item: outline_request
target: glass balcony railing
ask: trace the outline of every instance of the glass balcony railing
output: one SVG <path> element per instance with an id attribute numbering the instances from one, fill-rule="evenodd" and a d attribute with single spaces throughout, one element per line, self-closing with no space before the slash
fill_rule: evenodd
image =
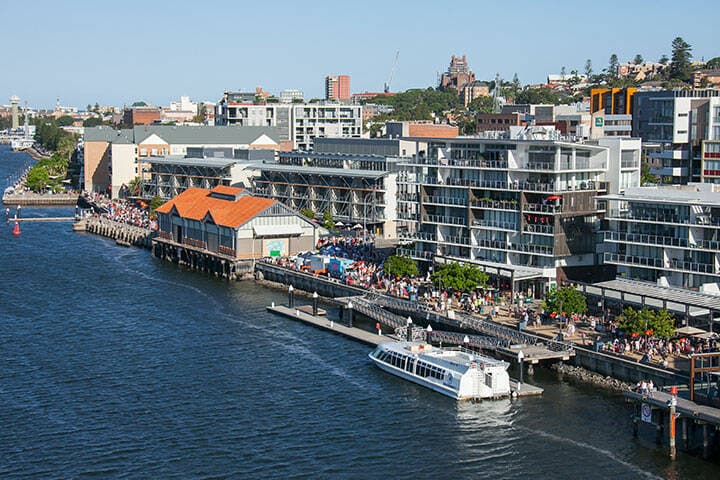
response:
<path id="1" fill-rule="evenodd" d="M 710 240 L 696 240 L 691 242 L 687 239 L 674 237 L 645 234 L 640 234 L 617 232 L 604 232 L 604 237 L 606 241 L 629 243 L 634 243 L 673 247 L 693 249 L 704 249 L 716 251 L 720 250 L 720 241 Z"/>

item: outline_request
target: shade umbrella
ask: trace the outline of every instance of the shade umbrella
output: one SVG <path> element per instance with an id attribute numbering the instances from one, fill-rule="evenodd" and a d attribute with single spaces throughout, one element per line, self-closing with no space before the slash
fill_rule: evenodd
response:
<path id="1" fill-rule="evenodd" d="M 363 229 L 363 226 L 359 224 L 356 224 L 351 228 L 356 230 Z"/>
<path id="2" fill-rule="evenodd" d="M 340 227 L 345 226 L 343 225 L 345 224 L 340 221 L 336 222 L 335 225 L 336 227 Z"/>
<path id="3" fill-rule="evenodd" d="M 705 330 L 689 326 L 683 326 L 685 327 L 677 328 L 675 331 L 676 334 L 690 336 L 705 333 Z"/>

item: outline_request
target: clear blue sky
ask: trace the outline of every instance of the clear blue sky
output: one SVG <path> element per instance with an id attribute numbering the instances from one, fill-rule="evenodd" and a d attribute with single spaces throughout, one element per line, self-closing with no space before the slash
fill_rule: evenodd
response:
<path id="1" fill-rule="evenodd" d="M 307 98 L 324 96 L 324 77 L 329 74 L 350 74 L 353 92 L 382 90 L 397 50 L 401 52 L 392 85 L 393 91 L 435 85 L 438 72 L 446 70 L 451 54 L 465 54 L 478 79 L 492 79 L 496 71 L 509 80 L 516 72 L 522 83 L 540 83 L 548 73 L 559 73 L 561 68 L 583 70 L 586 59 L 591 58 L 595 72 L 606 66 L 611 53 L 617 53 L 621 61 L 630 60 L 638 53 L 655 62 L 663 53 L 669 55 L 671 40 L 679 35 L 693 46 L 694 59 L 720 57 L 717 29 L 720 7 L 717 0 L 669 0 L 583 2 L 554 0 L 470 1 L 465 2 L 366 0 L 356 2 L 279 0 L 255 1 L 78 0 L 65 2 L 45 0 L 22 1 L 0 0 L 3 43 L 3 63 L 0 73 L 0 104 L 14 93 L 38 108 L 53 106 L 57 97 L 63 105 L 120 104 L 142 100 L 162 106 L 184 94 L 196 100 L 217 100 L 225 89 L 253 89 L 258 84 L 274 94 L 285 88 L 301 88 Z"/>

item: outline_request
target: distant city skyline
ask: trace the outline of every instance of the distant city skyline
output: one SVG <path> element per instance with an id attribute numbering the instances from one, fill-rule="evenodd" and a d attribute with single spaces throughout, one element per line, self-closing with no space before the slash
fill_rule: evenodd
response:
<path id="1" fill-rule="evenodd" d="M 657 61 L 663 54 L 671 56 L 671 42 L 678 35 L 691 44 L 694 61 L 720 56 L 720 49 L 713 37 L 716 3 L 709 0 L 689 0 L 679 8 L 676 2 L 661 0 L 650 3 L 609 0 L 600 4 L 585 5 L 559 0 L 538 1 L 518 0 L 510 8 L 501 3 L 472 2 L 455 10 L 436 1 L 388 2 L 369 0 L 342 13 L 336 2 L 317 1 L 307 5 L 284 0 L 266 2 L 259 12 L 240 2 L 144 2 L 129 0 L 121 4 L 80 0 L 66 4 L 42 0 L 29 5 L 15 2 L 0 2 L 6 50 L 0 83 L 0 103 L 6 104 L 12 94 L 36 108 L 52 108 L 58 98 L 61 104 L 84 108 L 87 104 L 120 105 L 143 101 L 161 106 L 186 94 L 196 101 L 217 101 L 225 90 L 254 90 L 257 85 L 277 96 L 283 89 L 301 89 L 307 98 L 324 98 L 326 75 L 350 75 L 353 93 L 368 91 L 382 92 L 397 51 L 401 51 L 391 86 L 392 91 L 437 86 L 437 74 L 447 69 L 451 55 L 465 55 L 477 79 L 492 80 L 496 72 L 509 81 L 516 72 L 522 84 L 544 82 L 547 74 L 576 70 L 582 73 L 587 58 L 591 59 L 595 73 L 606 67 L 611 54 L 616 52 L 621 62 L 630 61 L 639 53 L 648 61 Z"/>

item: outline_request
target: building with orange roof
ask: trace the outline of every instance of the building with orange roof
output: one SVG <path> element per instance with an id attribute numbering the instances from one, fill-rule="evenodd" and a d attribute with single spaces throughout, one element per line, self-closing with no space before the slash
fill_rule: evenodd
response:
<path id="1" fill-rule="evenodd" d="M 176 197 L 156 209 L 158 217 L 158 235 L 153 242 L 153 253 L 156 257 L 169 259 L 196 269 L 208 270 L 230 278 L 252 271 L 252 263 L 259 258 L 292 255 L 313 249 L 317 241 L 317 225 L 295 211 L 275 200 L 253 196 L 241 188 L 219 185 L 210 190 L 199 188 L 189 188 Z"/>

